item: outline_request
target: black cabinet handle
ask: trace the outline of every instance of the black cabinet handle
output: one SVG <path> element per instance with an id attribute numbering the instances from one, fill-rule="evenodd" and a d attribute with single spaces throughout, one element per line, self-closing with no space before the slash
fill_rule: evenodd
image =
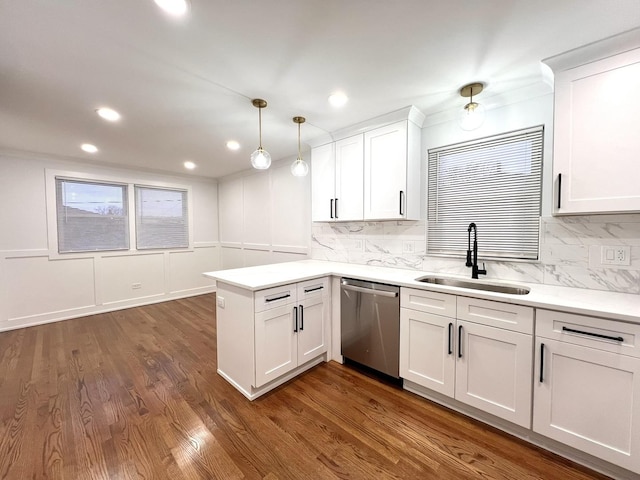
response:
<path id="1" fill-rule="evenodd" d="M 448 353 L 450 356 L 453 352 L 452 340 L 453 332 L 453 323 L 449 323 L 448 328 Z"/>
<path id="2" fill-rule="evenodd" d="M 542 383 L 544 382 L 544 347 L 545 347 L 544 343 L 541 343 L 540 348 L 540 369 L 539 382 Z"/>
<path id="3" fill-rule="evenodd" d="M 601 334 L 589 332 L 573 329 L 563 326 L 562 330 L 567 332 L 580 334 L 583 335 L 615 341 L 622 342 L 624 341 L 624 338 L 620 336 L 617 337 Z"/>
<path id="4" fill-rule="evenodd" d="M 294 306 L 293 308 L 294 324 L 294 333 L 297 333 L 298 331 L 298 311 L 297 307 Z"/>
<path id="5" fill-rule="evenodd" d="M 404 193 L 405 192 L 401 191 L 400 192 L 399 199 L 400 197 L 399 204 L 399 213 L 401 216 L 404 215 Z"/>
<path id="6" fill-rule="evenodd" d="M 290 294 L 286 294 L 281 296 L 276 297 L 266 298 L 265 299 L 266 302 L 270 302 L 280 300 L 287 298 L 291 296 Z"/>
<path id="7" fill-rule="evenodd" d="M 334 215 L 335 219 L 338 219 L 338 198 L 335 198 Z"/>
<path id="8" fill-rule="evenodd" d="M 300 323 L 299 331 L 303 331 L 304 327 L 303 309 L 303 305 L 299 305 Z"/>
<path id="9" fill-rule="evenodd" d="M 333 219 L 334 217 L 333 213 L 334 207 L 334 199 L 331 199 L 330 202 L 330 218 Z"/>
<path id="10" fill-rule="evenodd" d="M 461 324 L 458 328 L 458 358 L 462 358 L 462 347 L 461 349 L 462 343 L 462 326 Z"/>
<path id="11" fill-rule="evenodd" d="M 560 172 L 558 175 L 558 195 L 557 208 L 560 209 L 561 207 L 561 193 L 562 179 L 562 175 Z"/>
<path id="12" fill-rule="evenodd" d="M 324 288 L 321 284 L 321 286 L 319 286 L 307 289 L 304 289 L 304 293 L 310 293 L 315 291 L 322 290 Z"/>

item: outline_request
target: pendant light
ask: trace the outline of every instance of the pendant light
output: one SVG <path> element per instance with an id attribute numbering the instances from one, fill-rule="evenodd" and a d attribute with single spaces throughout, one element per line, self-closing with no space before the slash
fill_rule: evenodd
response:
<path id="1" fill-rule="evenodd" d="M 483 124 L 485 117 L 485 107 L 473 101 L 473 96 L 482 92 L 484 85 L 477 82 L 466 85 L 460 89 L 460 95 L 466 98 L 470 98 L 470 100 L 464 107 L 463 111 L 459 113 L 458 121 L 460 128 L 467 131 L 477 129 Z"/>
<path id="2" fill-rule="evenodd" d="M 291 172 L 294 176 L 301 177 L 308 175 L 309 168 L 308 164 L 304 161 L 302 157 L 300 144 L 301 144 L 300 138 L 300 134 L 301 124 L 306 121 L 305 117 L 297 116 L 293 118 L 293 122 L 298 124 L 298 155 L 296 160 L 292 163 L 291 168 Z"/>
<path id="3" fill-rule="evenodd" d="M 267 106 L 267 102 L 262 99 L 253 99 L 252 102 L 253 106 L 259 109 L 259 145 L 258 149 L 254 151 L 251 155 L 251 163 L 254 168 L 261 170 L 268 169 L 271 163 L 271 155 L 267 151 L 263 149 L 261 141 L 261 110 Z"/>

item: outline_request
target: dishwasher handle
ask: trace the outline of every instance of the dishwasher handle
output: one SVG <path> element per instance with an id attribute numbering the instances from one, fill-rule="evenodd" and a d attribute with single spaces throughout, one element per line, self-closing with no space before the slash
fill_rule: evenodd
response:
<path id="1" fill-rule="evenodd" d="M 394 298 L 398 296 L 398 293 L 389 291 L 377 290 L 345 284 L 342 284 L 341 288 L 344 290 L 354 291 L 356 292 L 376 295 L 388 297 L 392 297 Z"/>

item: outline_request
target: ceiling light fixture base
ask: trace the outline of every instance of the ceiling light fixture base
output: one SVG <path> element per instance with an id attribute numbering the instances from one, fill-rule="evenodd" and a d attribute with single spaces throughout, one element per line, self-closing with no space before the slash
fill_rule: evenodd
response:
<path id="1" fill-rule="evenodd" d="M 252 99 L 252 105 L 257 108 L 263 108 L 267 107 L 267 101 L 257 98 L 256 99 Z"/>

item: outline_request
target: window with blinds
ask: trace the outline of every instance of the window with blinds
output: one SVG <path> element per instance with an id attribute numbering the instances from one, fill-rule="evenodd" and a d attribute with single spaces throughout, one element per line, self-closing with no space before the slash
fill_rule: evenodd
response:
<path id="1" fill-rule="evenodd" d="M 135 186 L 136 212 L 136 233 L 137 249 L 180 248 L 187 248 L 189 244 L 188 211 L 187 191 L 139 186 Z"/>
<path id="2" fill-rule="evenodd" d="M 120 250 L 127 250 L 129 246 L 129 230 L 127 200 L 127 185 L 90 182 L 60 178 L 56 178 L 56 215 L 59 253 Z"/>
<path id="3" fill-rule="evenodd" d="M 541 208 L 541 180 L 543 145 L 543 126 L 539 126 L 459 144 L 433 149 L 428 151 L 427 236 L 427 253 L 438 255 L 465 255 L 468 242 L 467 229 L 470 222 L 477 224 L 479 255 L 485 258 L 538 259 L 539 251 L 539 231 Z"/>

